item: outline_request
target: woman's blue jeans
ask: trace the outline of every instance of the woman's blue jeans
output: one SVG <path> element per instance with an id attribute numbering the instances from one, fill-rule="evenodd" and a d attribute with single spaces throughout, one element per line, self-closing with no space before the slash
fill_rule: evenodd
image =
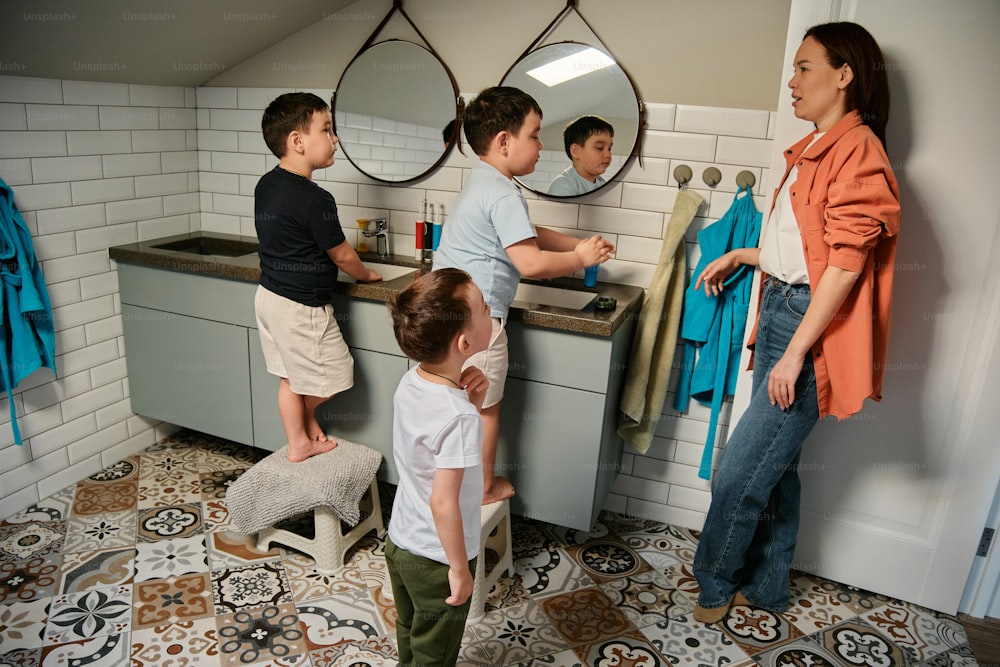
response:
<path id="1" fill-rule="evenodd" d="M 700 587 L 699 604 L 706 608 L 724 606 L 740 591 L 753 605 L 779 613 L 788 607 L 790 592 L 790 569 L 796 543 L 800 508 L 800 486 L 798 466 L 802 444 L 819 418 L 813 362 L 808 354 L 796 384 L 794 401 L 785 411 L 770 402 L 766 383 L 771 369 L 782 356 L 811 300 L 808 285 L 788 285 L 769 278 L 762 293 L 750 403 L 725 446 L 720 466 L 713 478 L 711 503 L 694 561 L 694 572 Z"/>

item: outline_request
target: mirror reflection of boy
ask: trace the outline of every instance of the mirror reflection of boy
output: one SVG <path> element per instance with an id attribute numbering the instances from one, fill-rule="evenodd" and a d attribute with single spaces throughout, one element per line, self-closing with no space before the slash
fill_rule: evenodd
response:
<path id="1" fill-rule="evenodd" d="M 564 133 L 565 152 L 573 164 L 555 178 L 549 187 L 548 194 L 559 196 L 573 196 L 587 193 L 604 184 L 605 180 L 602 176 L 611 163 L 614 132 L 613 126 L 605 120 L 597 116 L 583 116 L 566 126 Z"/>

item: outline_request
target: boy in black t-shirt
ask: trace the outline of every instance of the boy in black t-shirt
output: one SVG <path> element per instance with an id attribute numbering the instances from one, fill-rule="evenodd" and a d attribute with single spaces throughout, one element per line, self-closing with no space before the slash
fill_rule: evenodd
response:
<path id="1" fill-rule="evenodd" d="M 294 463 L 335 448 L 337 443 L 326 436 L 314 416 L 317 406 L 353 385 L 353 360 L 339 329 L 330 301 L 339 268 L 358 281 L 380 281 L 381 275 L 365 267 L 341 230 L 334 197 L 311 180 L 314 170 L 332 166 L 338 138 L 333 134 L 330 107 L 319 97 L 310 93 L 287 93 L 273 100 L 263 114 L 262 129 L 266 145 L 279 159 L 279 165 L 260 179 L 255 190 L 255 220 L 262 277 L 255 296 L 256 319 L 268 372 L 279 377 L 278 409 L 288 441 L 288 459 Z"/>

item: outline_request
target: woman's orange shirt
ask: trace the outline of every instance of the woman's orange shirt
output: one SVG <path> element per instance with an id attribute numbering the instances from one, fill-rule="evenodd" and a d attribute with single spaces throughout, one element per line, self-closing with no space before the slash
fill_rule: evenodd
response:
<path id="1" fill-rule="evenodd" d="M 786 169 L 782 183 L 794 165 L 798 170 L 797 180 L 791 184 L 789 195 L 800 232 L 811 286 L 817 284 L 828 265 L 861 274 L 830 324 L 812 347 L 820 419 L 832 414 L 841 420 L 859 411 L 866 396 L 880 401 L 887 351 L 895 257 L 900 218 L 898 184 L 882 144 L 862 121 L 858 111 L 851 111 L 807 150 L 812 134 L 785 151 Z M 748 343 L 753 347 L 757 329 L 756 321 Z"/>

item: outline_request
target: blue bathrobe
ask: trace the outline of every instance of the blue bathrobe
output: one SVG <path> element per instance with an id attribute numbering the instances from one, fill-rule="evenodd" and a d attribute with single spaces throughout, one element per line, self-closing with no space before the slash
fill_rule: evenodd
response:
<path id="1" fill-rule="evenodd" d="M 22 444 L 21 435 L 17 424 L 14 400 L 10 393 L 20 381 L 42 366 L 55 370 L 55 344 L 51 307 L 41 268 L 35 257 L 29 231 L 15 204 L 12 189 L 0 178 L 0 311 L 2 318 L 0 325 L 0 392 L 8 392 L 13 434 L 17 444 Z"/>
<path id="2" fill-rule="evenodd" d="M 751 189 L 747 187 L 743 197 L 739 192 L 724 217 L 697 233 L 701 257 L 694 271 L 694 278 L 685 293 L 680 337 L 684 340 L 684 355 L 674 403 L 675 410 L 685 411 L 690 398 L 711 406 L 710 421 L 698 477 L 709 479 L 719 412 L 724 398 L 734 394 L 738 377 L 738 368 L 753 282 L 753 268 L 744 264 L 726 278 L 723 292 L 717 296 L 706 295 L 703 286 L 696 290 L 694 286 L 696 278 L 711 261 L 736 248 L 756 247 L 761 227 L 761 214 L 754 206 Z"/>

